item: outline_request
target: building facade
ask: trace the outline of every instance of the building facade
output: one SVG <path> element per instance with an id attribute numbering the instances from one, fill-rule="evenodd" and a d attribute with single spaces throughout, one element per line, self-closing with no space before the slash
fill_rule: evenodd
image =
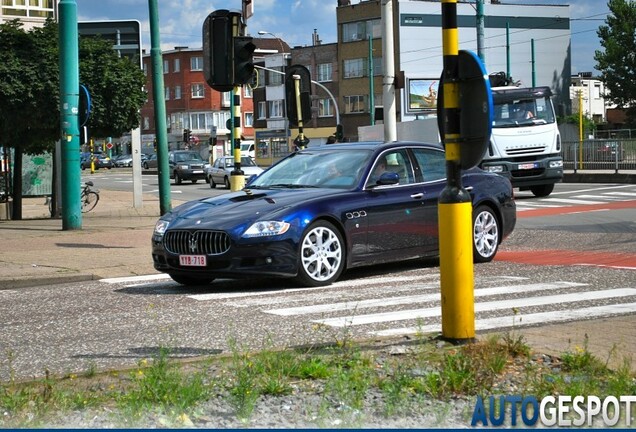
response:
<path id="1" fill-rule="evenodd" d="M 605 123 L 607 119 L 606 115 L 605 94 L 605 90 L 604 83 L 597 78 L 593 77 L 591 72 L 587 73 L 581 73 L 571 77 L 570 97 L 572 101 L 572 113 L 577 115 L 580 111 L 586 116 L 592 119 L 596 124 Z"/>
<path id="2" fill-rule="evenodd" d="M 57 0 L 2 0 L 0 12 L 0 23 L 16 19 L 19 19 L 23 24 L 23 29 L 28 30 L 35 27 L 39 27 L 43 26 L 46 19 L 51 18 L 57 20 L 57 9 L 58 7 Z"/>

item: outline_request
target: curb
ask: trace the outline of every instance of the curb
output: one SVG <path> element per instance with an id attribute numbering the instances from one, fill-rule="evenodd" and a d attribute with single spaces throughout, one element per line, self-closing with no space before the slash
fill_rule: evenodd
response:
<path id="1" fill-rule="evenodd" d="M 610 173 L 565 173 L 562 182 L 567 183 L 613 183 L 636 184 L 636 175 L 632 174 Z"/>
<path id="2" fill-rule="evenodd" d="M 57 276 L 45 276 L 33 277 L 15 278 L 0 280 L 0 291 L 5 290 L 9 290 L 28 287 L 40 287 L 46 285 L 53 285 L 67 283 L 82 282 L 102 279 L 99 276 L 91 274 L 73 274 L 75 275 Z"/>

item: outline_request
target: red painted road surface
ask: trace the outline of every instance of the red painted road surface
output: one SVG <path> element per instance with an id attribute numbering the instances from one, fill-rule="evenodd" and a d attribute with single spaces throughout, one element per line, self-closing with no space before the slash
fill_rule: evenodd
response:
<path id="1" fill-rule="evenodd" d="M 584 251 L 550 249 L 545 250 L 499 251 L 494 260 L 536 265 L 567 265 L 598 266 L 632 270 L 636 270 L 636 254 L 630 253 L 618 253 L 598 251 Z M 614 210 L 636 208 L 636 200 L 631 200 L 608 203 L 537 209 L 518 212 L 516 217 L 521 218 L 563 215 L 577 213 L 596 212 L 606 210 Z"/>

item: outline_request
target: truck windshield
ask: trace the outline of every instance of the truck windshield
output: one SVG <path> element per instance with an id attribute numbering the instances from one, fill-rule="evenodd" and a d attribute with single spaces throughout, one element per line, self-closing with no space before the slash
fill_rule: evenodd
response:
<path id="1" fill-rule="evenodd" d="M 494 104 L 493 127 L 496 128 L 517 127 L 539 125 L 543 125 L 555 122 L 554 110 L 549 97 L 541 97 L 537 98 L 519 98 L 515 99 L 501 98 L 495 98 Z"/>

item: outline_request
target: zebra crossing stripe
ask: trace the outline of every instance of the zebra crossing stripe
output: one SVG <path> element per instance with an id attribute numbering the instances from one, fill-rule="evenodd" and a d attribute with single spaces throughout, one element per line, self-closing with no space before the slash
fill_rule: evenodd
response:
<path id="1" fill-rule="evenodd" d="M 263 312 L 283 316 L 287 316 L 318 313 L 328 313 L 349 310 L 353 311 L 368 308 L 440 301 L 440 292 L 436 293 L 373 299 L 326 304 L 274 309 Z M 474 293 L 475 297 L 533 292 L 547 290 L 584 286 L 587 284 L 568 282 L 556 282 L 547 284 L 543 283 L 509 286 L 490 287 L 490 288 L 475 289 Z"/>
<path id="2" fill-rule="evenodd" d="M 602 204 L 606 203 L 602 201 L 580 200 L 575 199 L 557 198 L 545 198 L 540 201 L 545 202 L 558 202 L 566 204 L 589 204 L 587 205 L 596 204 Z"/>
<path id="3" fill-rule="evenodd" d="M 126 283 L 147 282 L 157 280 L 161 280 L 170 279 L 169 275 L 161 273 L 162 274 L 157 274 L 137 276 L 110 278 L 100 279 L 99 282 L 114 284 L 117 283 Z"/>
<path id="4" fill-rule="evenodd" d="M 632 197 L 636 197 L 636 192 L 607 192 L 604 194 L 608 195 L 625 196 Z"/>
<path id="5" fill-rule="evenodd" d="M 522 314 L 491 318 L 479 319 L 475 321 L 476 330 L 480 331 L 512 327 L 524 327 L 533 325 L 554 323 L 617 315 L 632 314 L 636 307 L 636 303 L 622 303 L 609 305 L 599 306 L 570 310 L 561 310 L 556 313 L 554 311 L 529 314 Z M 441 324 L 432 324 L 416 327 L 396 328 L 385 330 L 370 332 L 376 336 L 393 336 L 430 333 L 437 333 L 441 332 Z"/>
<path id="6" fill-rule="evenodd" d="M 623 198 L 615 196 L 610 196 L 603 194 L 605 195 L 578 195 L 574 196 L 574 198 L 581 199 L 599 199 L 613 201 L 621 200 Z"/>
<path id="7" fill-rule="evenodd" d="M 581 292 L 567 294 L 502 300 L 490 302 L 476 303 L 474 313 L 498 310 L 547 305 L 613 298 L 636 296 L 636 288 L 621 288 L 601 291 Z M 441 305 L 430 308 L 387 312 L 364 315 L 313 320 L 312 322 L 333 327 L 342 327 L 413 319 L 428 318 L 441 316 Z"/>

